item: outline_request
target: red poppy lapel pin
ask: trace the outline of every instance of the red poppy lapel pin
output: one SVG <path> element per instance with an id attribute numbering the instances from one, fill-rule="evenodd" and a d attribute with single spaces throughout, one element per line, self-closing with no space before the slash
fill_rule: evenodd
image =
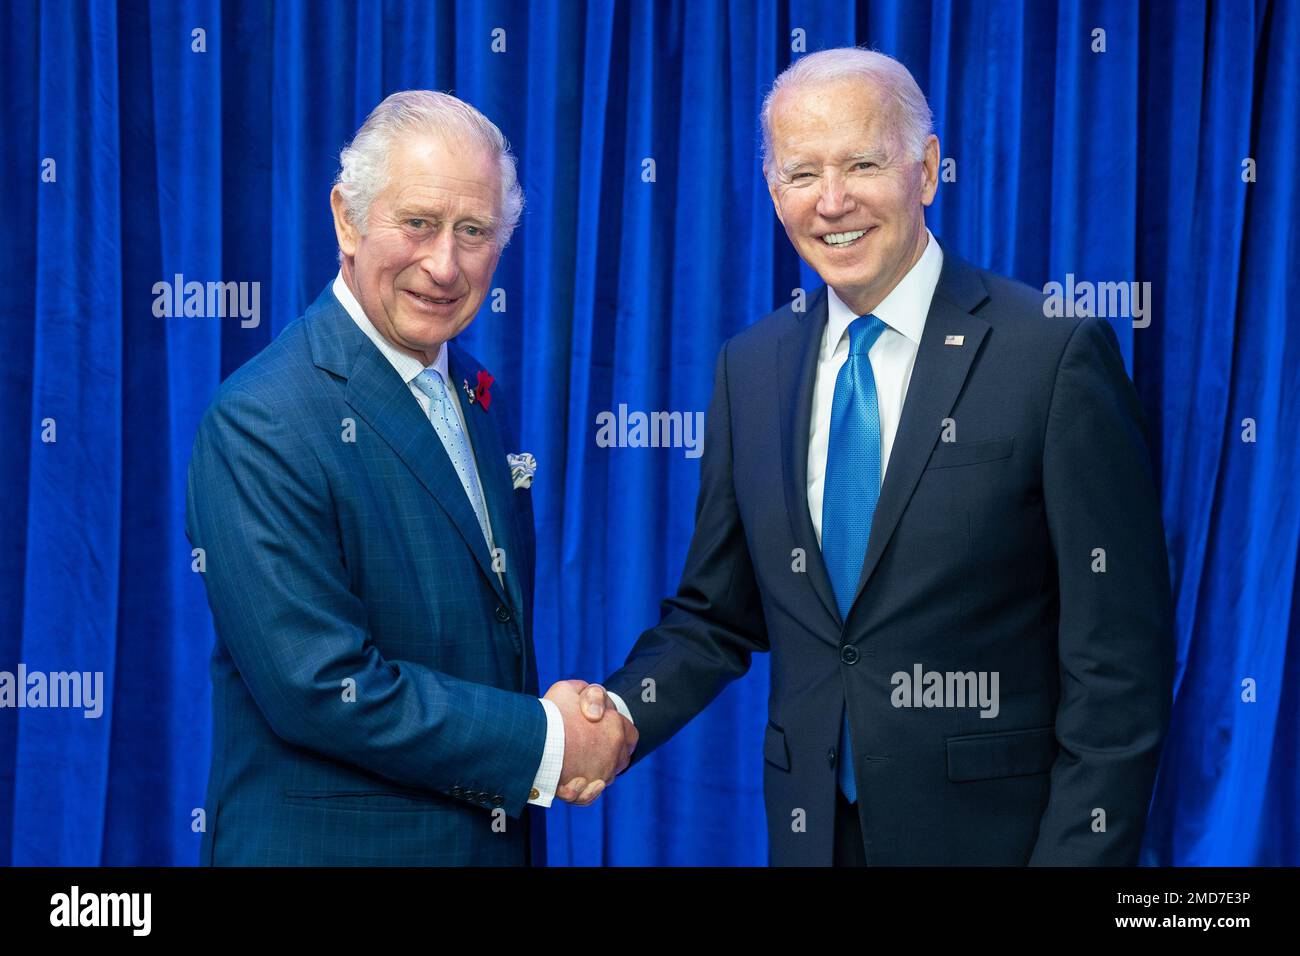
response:
<path id="1" fill-rule="evenodd" d="M 471 405 L 478 404 L 485 411 L 489 410 L 491 402 L 490 388 L 495 378 L 485 370 L 479 370 L 477 374 L 477 385 L 472 388 L 467 380 L 463 380 L 462 386 L 467 395 L 467 400 Z"/>

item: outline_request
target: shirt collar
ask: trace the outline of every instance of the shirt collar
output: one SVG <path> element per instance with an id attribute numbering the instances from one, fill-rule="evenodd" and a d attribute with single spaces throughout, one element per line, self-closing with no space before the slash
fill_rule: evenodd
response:
<path id="1" fill-rule="evenodd" d="M 397 349 L 374 327 L 343 278 L 341 269 L 332 284 L 332 292 L 356 324 L 376 346 L 408 386 L 426 368 L 421 361 Z M 446 342 L 440 346 L 436 359 L 429 368 L 435 368 L 450 388 Z"/>
<path id="2" fill-rule="evenodd" d="M 942 268 L 943 252 L 927 227 L 927 245 L 920 258 L 872 313 L 889 327 L 900 333 L 919 347 L 926 320 Z M 826 349 L 832 351 L 843 337 L 849 325 L 859 317 L 828 285 L 828 319 Z"/>

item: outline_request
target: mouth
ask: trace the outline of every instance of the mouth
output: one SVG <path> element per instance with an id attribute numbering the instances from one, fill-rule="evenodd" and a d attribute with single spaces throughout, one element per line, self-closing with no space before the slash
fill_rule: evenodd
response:
<path id="1" fill-rule="evenodd" d="M 461 297 L 434 297 L 421 294 L 404 288 L 403 292 L 415 303 L 417 307 L 425 311 L 443 312 L 454 306 L 460 301 Z"/>
<path id="2" fill-rule="evenodd" d="M 866 229 L 825 234 L 817 238 L 826 246 L 835 249 L 843 249 L 852 247 L 861 241 L 863 237 L 872 232 L 876 227 L 872 226 Z"/>

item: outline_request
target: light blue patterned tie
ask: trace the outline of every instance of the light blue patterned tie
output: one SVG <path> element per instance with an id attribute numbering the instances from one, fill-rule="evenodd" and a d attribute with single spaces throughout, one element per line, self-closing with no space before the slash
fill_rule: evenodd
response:
<path id="1" fill-rule="evenodd" d="M 492 545 L 484 500 L 474 467 L 468 440 L 456 410 L 452 405 L 443 379 L 437 368 L 429 367 L 414 378 L 415 385 L 430 399 L 428 416 L 454 466 L 477 518 L 490 552 Z"/>
<path id="2" fill-rule="evenodd" d="M 821 542 L 824 560 L 842 618 L 846 620 L 856 593 L 880 490 L 882 457 L 878 396 L 868 352 L 887 326 L 872 314 L 857 318 L 848 328 L 849 354 L 837 377 L 833 399 L 824 486 Z M 850 746 L 847 705 L 840 730 L 838 784 L 851 804 L 857 796 Z"/>

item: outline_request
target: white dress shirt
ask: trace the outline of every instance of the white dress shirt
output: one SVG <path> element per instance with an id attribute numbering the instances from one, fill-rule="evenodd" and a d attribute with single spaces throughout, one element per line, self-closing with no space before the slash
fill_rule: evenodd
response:
<path id="1" fill-rule="evenodd" d="M 332 292 L 356 324 L 375 345 L 397 372 L 419 404 L 426 417 L 429 413 L 430 399 L 414 382 L 426 368 L 421 361 L 399 350 L 374 327 L 343 278 L 341 270 L 332 284 Z M 553 801 L 563 764 L 564 742 L 563 718 L 557 706 L 552 701 L 541 699 L 541 703 L 547 718 L 547 734 L 543 756 L 532 786 L 529 803 L 549 808 Z M 441 375 L 470 448 L 473 481 L 479 482 L 476 459 L 456 390 L 450 383 L 446 344 L 442 343 L 434 362 L 427 368 Z M 492 535 L 491 524 L 485 508 L 485 517 L 488 527 L 488 548 L 492 551 Z M 479 492 L 482 497 L 481 482 Z"/>
<path id="2" fill-rule="evenodd" d="M 883 483 L 925 323 L 942 267 L 942 251 L 927 228 L 928 243 L 920 258 L 872 313 L 887 326 L 868 352 L 877 391 L 881 434 L 881 479 Z M 807 462 L 807 494 L 810 516 L 820 547 L 821 542 L 823 501 L 829 433 L 836 380 L 849 354 L 848 326 L 859 317 L 831 288 L 827 290 L 828 319 L 822 337 L 814 387 Z"/>
<path id="3" fill-rule="evenodd" d="M 927 228 L 927 244 L 923 254 L 872 313 L 887 325 L 868 353 L 877 390 L 881 431 L 881 478 L 883 482 L 931 302 L 942 270 L 942 250 Z M 831 288 L 827 290 L 828 319 L 823 332 L 815 375 L 807 461 L 807 494 L 810 516 L 820 547 L 822 528 L 822 513 L 828 441 L 836 379 L 849 354 L 848 326 L 858 317 Z M 631 715 L 620 696 L 608 693 L 618 712 L 631 721 Z"/>

